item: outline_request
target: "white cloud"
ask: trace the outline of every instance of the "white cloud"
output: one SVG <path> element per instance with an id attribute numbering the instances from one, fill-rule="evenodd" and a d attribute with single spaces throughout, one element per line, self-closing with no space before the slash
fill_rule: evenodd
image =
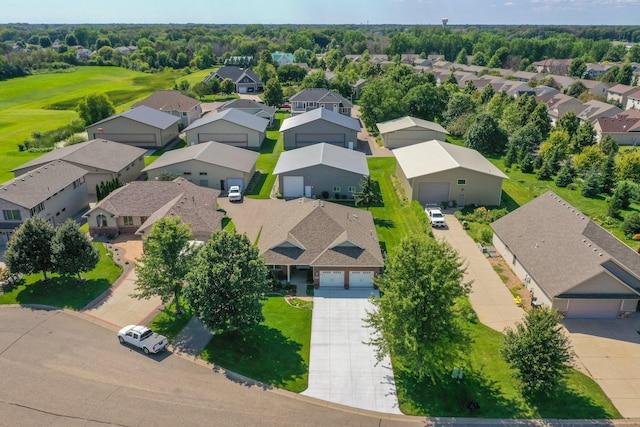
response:
<path id="1" fill-rule="evenodd" d="M 513 2 L 507 2 L 503 4 L 503 6 L 507 6 L 508 7 L 513 6 L 516 4 Z"/>

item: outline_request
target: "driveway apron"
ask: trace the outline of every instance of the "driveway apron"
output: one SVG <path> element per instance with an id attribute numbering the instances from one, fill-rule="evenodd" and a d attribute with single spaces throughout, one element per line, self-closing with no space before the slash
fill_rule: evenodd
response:
<path id="1" fill-rule="evenodd" d="M 331 402 L 362 409 L 371 410 L 385 413 L 400 414 L 391 362 L 387 357 L 377 365 L 373 347 L 365 344 L 374 332 L 365 326 L 363 320 L 367 312 L 374 308 L 367 298 L 375 291 L 371 289 L 318 289 L 315 291 L 311 341 L 309 376 L 309 387 L 302 394 Z"/>

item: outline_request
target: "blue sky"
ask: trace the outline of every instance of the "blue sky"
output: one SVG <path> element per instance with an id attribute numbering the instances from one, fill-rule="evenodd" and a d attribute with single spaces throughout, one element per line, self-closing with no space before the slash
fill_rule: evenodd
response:
<path id="1" fill-rule="evenodd" d="M 151 23 L 270 24 L 423 24 L 438 24 L 446 16 L 451 24 L 537 24 L 560 25 L 564 24 L 601 25 L 640 25 L 640 0 L 398 0 L 188 0 L 184 1 L 166 0 L 110 0 L 105 2 L 92 0 L 25 0 L 13 2 L 9 7 L 3 7 L 0 16 L 0 23 Z"/>

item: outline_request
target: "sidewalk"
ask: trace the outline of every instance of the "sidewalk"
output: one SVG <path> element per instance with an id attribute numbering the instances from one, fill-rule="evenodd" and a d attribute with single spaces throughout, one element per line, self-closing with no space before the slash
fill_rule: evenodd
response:
<path id="1" fill-rule="evenodd" d="M 506 327 L 514 328 L 517 321 L 521 321 L 524 315 L 524 310 L 515 304 L 512 294 L 502 282 L 483 253 L 478 248 L 476 244 L 463 228 L 458 220 L 452 215 L 445 215 L 448 227 L 443 229 L 433 229 L 434 238 L 446 240 L 452 247 L 456 249 L 465 261 L 466 268 L 465 281 L 473 280 L 471 293 L 469 297 L 473 307 L 482 323 L 502 333 Z"/>

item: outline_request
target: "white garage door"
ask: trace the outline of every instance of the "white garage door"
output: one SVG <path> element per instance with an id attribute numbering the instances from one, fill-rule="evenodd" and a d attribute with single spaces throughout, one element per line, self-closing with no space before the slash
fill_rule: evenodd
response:
<path id="1" fill-rule="evenodd" d="M 576 299 L 572 299 L 569 303 L 569 306 L 566 317 L 569 318 L 617 318 L 619 310 L 621 306 L 621 300 Z"/>
<path id="2" fill-rule="evenodd" d="M 283 186 L 282 195 L 285 197 L 302 197 L 304 194 L 304 176 L 283 176 Z"/>
<path id="3" fill-rule="evenodd" d="M 344 271 L 320 271 L 320 287 L 344 287 Z"/>
<path id="4" fill-rule="evenodd" d="M 349 288 L 369 288 L 373 287 L 373 283 L 374 273 L 370 271 L 350 271 L 349 274 Z"/>
<path id="5" fill-rule="evenodd" d="M 439 204 L 442 202 L 449 200 L 449 182 L 420 182 L 418 189 L 418 199 L 422 205 L 427 203 L 432 204 Z"/>

